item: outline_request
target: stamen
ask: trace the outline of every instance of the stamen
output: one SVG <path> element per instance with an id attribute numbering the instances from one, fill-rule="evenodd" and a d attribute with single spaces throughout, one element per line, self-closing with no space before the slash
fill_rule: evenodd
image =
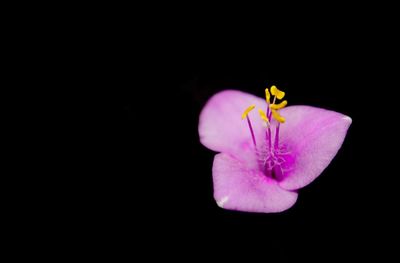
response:
<path id="1" fill-rule="evenodd" d="M 278 123 L 277 127 L 276 125 L 275 140 L 274 147 L 275 149 L 279 149 L 279 133 L 280 123 Z"/>
<path id="2" fill-rule="evenodd" d="M 257 146 L 254 132 L 250 118 L 249 113 L 255 108 L 254 104 L 249 106 L 242 114 L 242 119 L 246 118 L 254 146 L 255 154 L 256 154 L 259 166 L 266 176 L 271 177 L 277 180 L 281 179 L 285 172 L 281 165 L 287 161 L 284 156 L 289 154 L 285 145 L 279 142 L 280 125 L 286 121 L 284 117 L 280 115 L 278 111 L 286 107 L 288 103 L 287 100 L 280 101 L 285 96 L 285 92 L 281 91 L 275 86 L 271 86 L 271 89 L 265 88 L 265 99 L 267 103 L 266 111 L 263 109 L 258 109 L 259 114 L 263 122 L 265 129 L 265 139 L 261 139 L 261 143 Z M 272 118 L 278 121 L 272 123 Z M 274 125 L 275 127 L 275 133 L 272 132 Z M 275 104 L 276 100 L 281 102 Z"/>
<path id="3" fill-rule="evenodd" d="M 250 111 L 252 111 L 255 107 L 254 103 L 253 105 L 251 105 L 246 109 L 242 115 L 242 119 L 245 119 Z"/>
<path id="4" fill-rule="evenodd" d="M 272 115 L 278 122 L 283 123 L 285 122 L 285 118 L 280 115 L 279 114 L 277 111 L 272 109 Z"/>
<path id="5" fill-rule="evenodd" d="M 271 104 L 270 107 L 272 110 L 278 110 L 283 108 L 287 105 L 287 101 L 285 100 L 280 103 L 278 104 Z"/>
<path id="6" fill-rule="evenodd" d="M 271 107 L 269 107 L 268 112 L 269 112 L 268 115 L 268 119 L 271 120 L 272 118 L 272 112 L 270 111 L 271 109 Z M 272 105 L 275 105 L 275 102 L 277 97 L 275 95 L 273 99 Z"/>
<path id="7" fill-rule="evenodd" d="M 279 99 L 281 100 L 285 95 L 285 92 L 279 90 L 276 86 L 272 86 L 271 89 L 271 94 L 275 96 Z"/>
<path id="8" fill-rule="evenodd" d="M 269 121 L 267 117 L 263 111 L 264 110 L 259 109 L 259 112 L 261 119 L 265 121 L 267 125 L 268 123 L 269 125 Z"/>
<path id="9" fill-rule="evenodd" d="M 269 115 L 270 117 L 270 109 L 269 104 L 270 106 L 270 100 L 271 96 L 269 91 L 267 87 L 265 90 L 266 100 L 268 107 L 267 105 L 266 115 L 268 120 L 270 120 Z"/>
<path id="10" fill-rule="evenodd" d="M 250 119 L 248 115 L 248 113 L 254 109 L 255 107 L 254 103 L 253 105 L 251 105 L 246 109 L 242 115 L 242 119 L 246 118 L 247 120 L 248 125 L 252 138 L 253 143 L 256 148 L 256 141 L 254 133 Z"/>
<path id="11" fill-rule="evenodd" d="M 257 144 L 256 146 L 256 141 L 255 137 L 251 123 L 251 122 L 248 116 L 246 116 L 248 125 L 249 127 L 250 132 L 252 137 L 253 143 L 256 148 Z"/>
<path id="12" fill-rule="evenodd" d="M 266 138 L 268 141 L 269 148 L 271 149 L 272 142 L 271 141 L 271 133 L 270 124 L 269 120 L 264 112 L 260 109 L 259 108 L 259 113 L 261 117 L 261 119 L 265 121 L 266 124 L 268 129 L 267 128 L 266 134 Z"/>
<path id="13" fill-rule="evenodd" d="M 270 104 L 270 98 L 271 96 L 269 91 L 267 87 L 265 90 L 266 100 L 267 104 Z"/>

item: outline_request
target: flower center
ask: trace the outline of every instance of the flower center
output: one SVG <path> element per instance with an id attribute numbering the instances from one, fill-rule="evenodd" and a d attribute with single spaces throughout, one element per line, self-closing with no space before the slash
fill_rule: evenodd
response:
<path id="1" fill-rule="evenodd" d="M 270 88 L 271 92 L 266 87 L 265 91 L 267 106 L 266 113 L 262 109 L 258 109 L 260 116 L 265 128 L 265 134 L 264 138 L 261 142 L 257 142 L 255 136 L 251 120 L 250 119 L 249 114 L 256 106 L 252 105 L 247 108 L 242 115 L 242 119 L 247 119 L 248 126 L 252 139 L 259 165 L 260 170 L 267 176 L 271 177 L 277 180 L 282 180 L 285 172 L 285 163 L 290 160 L 290 153 L 285 145 L 280 144 L 279 139 L 279 132 L 281 124 L 285 123 L 285 118 L 279 114 L 279 110 L 283 108 L 288 104 L 286 100 L 276 104 L 276 99 L 282 100 L 285 95 L 285 93 L 274 86 Z M 273 102 L 270 104 L 271 94 L 273 97 Z"/>

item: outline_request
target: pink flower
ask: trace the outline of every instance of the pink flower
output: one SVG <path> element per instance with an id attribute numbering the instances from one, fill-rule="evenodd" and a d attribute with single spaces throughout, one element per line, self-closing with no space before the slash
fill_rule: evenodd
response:
<path id="1" fill-rule="evenodd" d="M 199 125 L 200 142 L 208 148 L 219 153 L 215 156 L 212 171 L 213 175 L 214 197 L 218 205 L 222 208 L 241 211 L 270 213 L 284 211 L 293 206 L 297 199 L 297 190 L 307 185 L 317 178 L 329 164 L 340 148 L 352 121 L 350 117 L 336 112 L 309 106 L 294 106 L 286 107 L 286 101 L 276 104 L 277 99 L 281 100 L 285 94 L 272 85 L 271 92 L 266 88 L 266 96 L 265 100 L 243 92 L 231 90 L 226 90 L 216 94 L 207 103 L 200 114 Z M 260 115 L 254 113 L 256 107 Z M 271 93 L 273 102 L 271 103 Z"/>

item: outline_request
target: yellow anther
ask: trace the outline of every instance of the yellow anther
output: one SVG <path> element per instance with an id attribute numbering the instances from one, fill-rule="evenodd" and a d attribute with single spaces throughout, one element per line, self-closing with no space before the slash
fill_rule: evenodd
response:
<path id="1" fill-rule="evenodd" d="M 285 122 L 285 118 L 280 115 L 279 114 L 276 110 L 272 109 L 272 115 L 278 122 L 283 123 Z"/>
<path id="2" fill-rule="evenodd" d="M 269 91 L 267 87 L 265 90 L 266 100 L 267 104 L 270 104 L 270 98 L 271 96 Z"/>
<path id="3" fill-rule="evenodd" d="M 271 94 L 275 96 L 279 99 L 281 100 L 285 95 L 285 92 L 279 90 L 276 86 L 272 86 L 271 89 Z"/>
<path id="4" fill-rule="evenodd" d="M 269 123 L 269 121 L 265 113 L 266 112 L 264 112 L 260 109 L 259 108 L 259 113 L 261 117 L 261 119 L 265 121 L 267 123 Z"/>
<path id="5" fill-rule="evenodd" d="M 245 119 L 250 111 L 252 111 L 255 107 L 254 103 L 253 105 L 251 105 L 246 109 L 242 115 L 242 119 Z"/>
<path id="6" fill-rule="evenodd" d="M 274 110 L 278 110 L 284 108 L 287 104 L 287 100 L 282 101 L 281 103 L 277 104 L 272 104 L 271 103 L 270 108 Z"/>

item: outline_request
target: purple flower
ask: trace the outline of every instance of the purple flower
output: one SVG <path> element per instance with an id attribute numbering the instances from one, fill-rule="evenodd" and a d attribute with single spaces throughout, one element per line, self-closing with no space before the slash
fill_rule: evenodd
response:
<path id="1" fill-rule="evenodd" d="M 226 90 L 216 94 L 207 103 L 200 114 L 199 125 L 200 142 L 208 148 L 219 153 L 215 156 L 212 171 L 213 175 L 214 197 L 218 205 L 222 208 L 241 211 L 270 213 L 283 211 L 293 206 L 298 196 L 297 190 L 307 185 L 317 178 L 329 164 L 340 148 L 352 121 L 350 117 L 336 112 L 309 106 L 295 106 L 285 107 L 288 101 L 276 102 L 284 98 L 285 93 L 272 86 L 270 90 L 266 89 L 266 96 L 265 100 L 243 92 L 231 90 Z M 260 116 L 255 111 L 251 111 L 256 108 Z"/>

